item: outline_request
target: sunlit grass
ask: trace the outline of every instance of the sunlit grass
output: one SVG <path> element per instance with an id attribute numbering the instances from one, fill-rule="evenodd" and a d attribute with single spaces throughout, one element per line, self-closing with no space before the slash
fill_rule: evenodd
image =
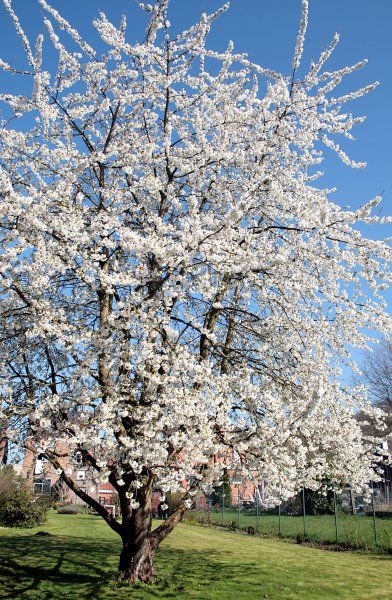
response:
<path id="1" fill-rule="evenodd" d="M 255 530 L 265 535 L 294 538 L 299 534 L 307 534 L 313 541 L 328 542 L 336 542 L 336 536 L 335 519 L 334 515 L 306 516 L 305 523 L 305 530 L 302 516 L 290 516 L 282 515 L 280 521 L 280 528 L 278 515 L 260 513 L 258 519 L 252 511 L 252 515 L 245 510 L 241 511 L 238 519 L 238 511 L 226 508 L 223 513 L 219 511 L 189 511 L 187 519 L 200 519 L 207 522 L 210 518 L 212 523 L 238 526 L 242 529 L 252 526 Z M 338 542 L 348 542 L 362 548 L 375 548 L 375 541 L 373 521 L 371 516 L 358 515 L 338 514 Z M 382 550 L 392 550 L 392 519 L 376 518 L 377 547 Z"/>
<path id="2" fill-rule="evenodd" d="M 181 524 L 159 549 L 156 559 L 156 566 L 159 577 L 152 587 L 142 586 L 138 589 L 115 588 L 109 583 L 107 574 L 116 570 L 120 545 L 117 537 L 98 517 L 83 515 L 59 515 L 51 513 L 47 524 L 39 529 L 49 532 L 50 536 L 36 536 L 37 530 L 24 530 L 0 529 L 0 598 L 47 598 L 106 599 L 123 598 L 142 599 L 163 598 L 221 600 L 253 600 L 266 598 L 280 600 L 298 598 L 302 600 L 329 599 L 390 599 L 392 590 L 392 560 L 388 556 L 356 552 L 331 552 L 290 544 L 286 542 L 252 537 L 210 528 Z"/>

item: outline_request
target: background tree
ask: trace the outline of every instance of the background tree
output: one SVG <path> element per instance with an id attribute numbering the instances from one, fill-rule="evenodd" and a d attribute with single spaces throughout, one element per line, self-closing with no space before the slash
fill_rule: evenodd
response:
<path id="1" fill-rule="evenodd" d="M 385 413 L 385 427 L 384 432 L 383 447 L 386 452 L 387 445 L 391 446 L 392 426 L 392 346 L 390 342 L 384 338 L 379 345 L 374 348 L 366 351 L 364 360 L 360 366 L 360 372 L 354 375 L 354 380 L 358 386 L 361 384 L 365 386 L 368 392 L 370 400 Z M 377 435 L 377 431 L 373 423 L 367 419 L 367 415 L 359 411 L 357 418 L 362 425 L 364 431 L 368 434 Z M 387 470 L 384 474 L 383 479 L 388 477 L 387 472 L 388 456 L 386 453 L 386 459 L 384 468 Z"/>
<path id="2" fill-rule="evenodd" d="M 216 505 L 217 504 L 221 506 L 223 502 L 225 507 L 231 507 L 232 503 L 231 482 L 230 476 L 227 470 L 222 473 L 219 486 L 215 486 L 210 497 L 212 505 Z"/>
<path id="3" fill-rule="evenodd" d="M 389 419 L 392 419 L 392 343 L 384 339 L 373 351 L 367 351 L 366 356 L 361 366 L 362 377 L 370 392 L 371 397 L 374 403 L 385 411 L 389 415 Z"/>
<path id="4" fill-rule="evenodd" d="M 359 408 L 380 421 L 380 412 L 362 399 L 361 391 L 340 385 L 341 364 L 350 360 L 347 347 L 366 345 L 368 329 L 389 330 L 390 324 L 380 292 L 390 277 L 388 244 L 363 238 L 354 224 L 383 221 L 371 213 L 380 197 L 356 211 L 344 210 L 329 199 L 329 191 L 314 186 L 326 146 L 352 167 L 365 166 L 349 159 L 336 140 L 337 135 L 351 139 L 351 128 L 363 120 L 341 110 L 345 103 L 371 91 L 376 83 L 342 96 L 333 94 L 338 83 L 365 63 L 329 72 L 323 67 L 339 40 L 337 35 L 317 61 L 298 77 L 307 23 L 308 2 L 303 0 L 303 12 L 290 77 L 260 67 L 234 51 L 232 42 L 223 53 L 209 50 L 205 42 L 213 21 L 227 6 L 174 36 L 167 16 L 168 0 L 140 6 L 150 14 L 145 40 L 131 44 L 127 38 L 125 17 L 117 27 L 101 12 L 94 22 L 101 55 L 44 0 L 39 0 L 49 39 L 58 54 L 58 70 L 51 74 L 45 68 L 42 33 L 32 49 L 9 0 L 3 0 L 24 46 L 28 65 L 20 69 L 1 60 L 5 71 L 32 77 L 32 97 L 1 93 L 5 116 L 0 129 L 1 335 L 2 410 L 12 441 L 39 445 L 69 487 L 101 515 L 121 537 L 120 577 L 151 582 L 155 549 L 174 528 L 197 491 L 219 483 L 223 469 L 232 468 L 244 478 L 263 478 L 286 499 L 304 485 L 315 490 L 325 481 L 347 482 L 360 489 L 373 477 L 377 440 L 365 437 L 354 415 Z M 72 480 L 65 466 L 67 449 L 79 452 L 101 480 L 111 482 L 120 497 L 121 515 L 118 521 Z M 152 489 L 182 493 L 181 501 L 167 520 L 152 532 Z M 71 50 L 62 38 L 69 34 Z"/>

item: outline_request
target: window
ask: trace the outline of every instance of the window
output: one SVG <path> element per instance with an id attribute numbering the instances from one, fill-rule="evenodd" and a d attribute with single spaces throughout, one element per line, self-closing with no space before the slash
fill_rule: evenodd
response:
<path id="1" fill-rule="evenodd" d="M 35 479 L 34 482 L 34 491 L 35 493 L 46 494 L 50 494 L 51 490 L 51 479 Z"/>
<path id="2" fill-rule="evenodd" d="M 74 453 L 73 458 L 73 462 L 78 465 L 82 465 L 83 464 L 83 460 L 82 453 L 79 451 L 78 451 Z"/>
<path id="3" fill-rule="evenodd" d="M 85 474 L 86 474 L 84 470 L 77 470 L 77 477 L 76 477 L 78 481 L 84 481 L 85 479 Z"/>

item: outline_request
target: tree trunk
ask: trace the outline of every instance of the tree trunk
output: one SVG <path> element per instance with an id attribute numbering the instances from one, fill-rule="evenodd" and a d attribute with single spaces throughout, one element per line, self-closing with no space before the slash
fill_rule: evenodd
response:
<path id="1" fill-rule="evenodd" d="M 123 526 L 123 530 L 120 534 L 123 542 L 123 547 L 120 556 L 118 576 L 120 580 L 126 580 L 133 584 L 139 581 L 146 583 L 151 583 L 156 575 L 156 572 L 153 566 L 153 559 L 156 551 L 159 545 L 171 532 L 179 522 L 186 509 L 183 503 L 158 527 L 152 532 L 151 527 L 152 516 L 151 505 L 148 501 L 147 505 L 142 505 L 133 512 L 127 526 Z"/>
<path id="2" fill-rule="evenodd" d="M 120 555 L 119 570 L 119 580 L 128 580 L 132 584 L 140 581 L 146 583 L 151 583 L 156 573 L 153 566 L 153 559 L 155 551 L 153 548 L 149 536 L 139 545 L 135 544 L 136 541 L 123 538 L 123 548 Z"/>
<path id="3" fill-rule="evenodd" d="M 138 490 L 138 498 L 139 506 L 131 511 L 130 502 L 124 489 L 119 490 L 120 507 L 122 516 L 121 535 L 123 546 L 120 556 L 119 569 L 119 579 L 128 581 L 133 584 L 139 581 L 146 583 L 151 583 L 155 575 L 155 571 L 153 567 L 153 559 L 157 546 L 152 537 L 152 477 L 150 472 L 143 473 L 145 485 Z"/>
<path id="4" fill-rule="evenodd" d="M 153 559 L 158 546 L 170 533 L 178 523 L 186 509 L 183 501 L 159 527 L 152 531 L 152 514 L 153 510 L 152 493 L 152 478 L 151 473 L 147 472 L 143 474 L 146 478 L 144 487 L 138 489 L 138 494 L 137 498 L 139 506 L 131 511 L 130 502 L 124 489 L 119 488 L 119 495 L 122 521 L 119 532 L 116 528 L 122 539 L 123 546 L 120 556 L 118 576 L 120 580 L 126 580 L 133 584 L 139 581 L 146 583 L 151 583 L 156 573 L 153 564 Z"/>

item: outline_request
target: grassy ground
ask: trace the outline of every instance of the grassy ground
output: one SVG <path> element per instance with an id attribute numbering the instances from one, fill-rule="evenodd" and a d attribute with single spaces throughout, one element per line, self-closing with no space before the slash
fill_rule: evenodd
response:
<path id="1" fill-rule="evenodd" d="M 374 537 L 373 520 L 370 516 L 338 514 L 338 540 L 350 542 L 360 547 L 367 548 L 374 548 Z M 312 540 L 334 542 L 336 538 L 335 520 L 334 515 L 325 515 L 321 516 L 306 516 L 306 533 Z M 243 510 L 240 514 L 240 528 L 245 528 L 251 525 L 262 534 L 278 536 L 279 531 L 278 515 L 260 514 L 258 520 L 255 514 L 250 514 Z M 376 525 L 378 546 L 384 549 L 392 549 L 392 519 L 386 519 L 376 518 Z M 304 534 L 303 518 L 299 516 L 281 516 L 281 536 L 295 538 L 297 534 Z M 209 513 L 205 511 L 192 511 L 188 513 L 187 519 L 197 518 L 206 521 L 210 517 L 213 523 L 222 524 L 222 512 L 213 510 Z M 233 523 L 238 524 L 238 510 L 225 509 L 223 515 L 223 523 L 228 524 Z"/>
<path id="2" fill-rule="evenodd" d="M 16 530 L 0 528 L 0 598 L 61 599 L 71 598 L 81 600 L 89 598 L 94 600 L 130 598 L 140 600 L 162 598 L 217 600 L 255 600 L 267 598 L 271 600 L 315 600 L 322 599 L 379 600 L 392 598 L 392 559 L 387 556 L 354 552 L 330 552 L 278 541 L 251 537 L 224 531 L 183 524 L 166 540 L 158 552 L 155 563 L 160 576 L 153 586 L 142 586 L 138 589 L 116 588 L 104 581 L 108 572 L 116 569 L 119 546 L 118 539 L 99 517 L 84 515 L 59 515 L 51 513 L 47 524 L 39 529 L 52 533 L 47 537 L 35 536 L 36 530 Z"/>

